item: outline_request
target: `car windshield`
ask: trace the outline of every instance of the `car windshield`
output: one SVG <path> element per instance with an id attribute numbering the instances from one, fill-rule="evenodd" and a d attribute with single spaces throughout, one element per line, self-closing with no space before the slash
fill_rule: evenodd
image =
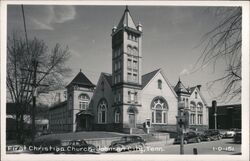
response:
<path id="1" fill-rule="evenodd" d="M 131 141 L 131 138 L 129 137 L 122 137 L 121 140 L 122 141 L 128 142 L 126 141 Z"/>

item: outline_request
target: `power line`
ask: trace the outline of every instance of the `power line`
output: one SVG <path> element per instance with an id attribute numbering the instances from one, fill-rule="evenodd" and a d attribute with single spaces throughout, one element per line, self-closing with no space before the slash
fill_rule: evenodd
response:
<path id="1" fill-rule="evenodd" d="M 25 36 L 27 48 L 28 55 L 29 53 L 28 40 L 27 30 L 26 27 L 26 22 L 25 17 L 23 4 L 22 6 L 21 4 L 22 14 L 24 25 Z"/>

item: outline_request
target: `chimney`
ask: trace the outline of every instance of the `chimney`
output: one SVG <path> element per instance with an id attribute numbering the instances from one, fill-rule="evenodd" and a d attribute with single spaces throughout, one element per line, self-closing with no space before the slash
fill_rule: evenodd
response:
<path id="1" fill-rule="evenodd" d="M 197 85 L 197 87 L 199 90 L 200 92 L 201 86 L 202 85 Z"/>

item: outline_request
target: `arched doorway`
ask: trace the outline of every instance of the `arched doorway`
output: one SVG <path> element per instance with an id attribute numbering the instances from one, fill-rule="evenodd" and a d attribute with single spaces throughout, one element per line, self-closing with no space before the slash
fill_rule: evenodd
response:
<path id="1" fill-rule="evenodd" d="M 128 111 L 128 116 L 129 128 L 135 128 L 136 126 L 136 115 L 138 112 L 137 108 L 133 106 L 131 106 L 130 108 L 129 106 L 127 113 Z"/>

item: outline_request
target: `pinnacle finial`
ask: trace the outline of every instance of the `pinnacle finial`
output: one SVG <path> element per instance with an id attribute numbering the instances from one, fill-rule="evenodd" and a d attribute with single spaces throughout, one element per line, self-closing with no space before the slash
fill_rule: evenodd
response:
<path id="1" fill-rule="evenodd" d="M 179 83 L 180 81 L 180 75 L 179 77 Z"/>
<path id="2" fill-rule="evenodd" d="M 82 69 L 80 67 L 80 72 L 82 72 Z"/>
<path id="3" fill-rule="evenodd" d="M 126 7 L 125 11 L 129 11 L 128 6 L 127 4 Z"/>

